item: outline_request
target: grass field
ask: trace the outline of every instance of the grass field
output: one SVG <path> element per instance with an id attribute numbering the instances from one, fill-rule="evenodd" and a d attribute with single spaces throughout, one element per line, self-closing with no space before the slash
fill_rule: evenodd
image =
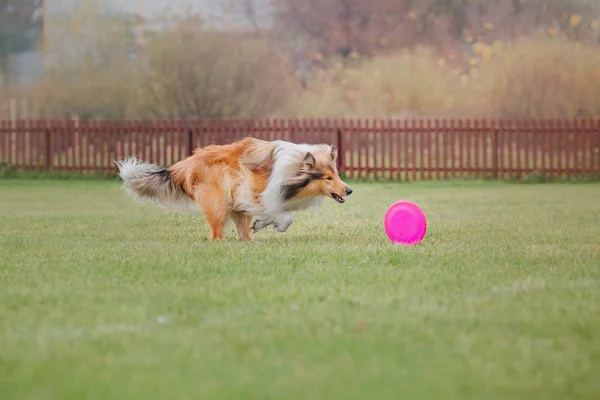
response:
<path id="1" fill-rule="evenodd" d="M 253 243 L 236 243 L 232 226 L 226 242 L 211 243 L 201 215 L 178 215 L 151 207 L 138 207 L 120 191 L 117 181 L 0 181 L 0 398 L 5 399 L 396 399 L 600 399 L 600 184 L 518 185 L 495 183 L 355 184 L 355 192 L 343 206 L 327 200 L 320 211 L 304 213 L 285 234 L 261 230 Z M 427 214 L 430 228 L 425 241 L 413 248 L 400 248 L 389 243 L 382 228 L 382 217 L 389 203 L 404 198 L 418 202 Z"/>

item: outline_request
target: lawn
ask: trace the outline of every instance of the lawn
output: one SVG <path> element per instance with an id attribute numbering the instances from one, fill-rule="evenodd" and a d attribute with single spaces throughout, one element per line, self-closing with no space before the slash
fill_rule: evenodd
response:
<path id="1" fill-rule="evenodd" d="M 117 182 L 0 180 L 0 391 L 2 399 L 430 399 L 600 399 L 600 184 L 523 185 L 498 183 L 353 184 L 354 193 L 343 206 L 327 200 L 320 211 L 298 214 L 295 224 L 283 235 L 269 229 L 259 232 L 252 243 L 238 243 L 231 225 L 227 242 L 208 242 L 208 230 L 200 214 L 175 214 L 149 206 L 140 207 L 122 193 Z M 387 206 L 399 198 L 419 202 L 428 216 L 429 230 L 424 242 L 410 249 L 390 244 L 381 225 Z"/>

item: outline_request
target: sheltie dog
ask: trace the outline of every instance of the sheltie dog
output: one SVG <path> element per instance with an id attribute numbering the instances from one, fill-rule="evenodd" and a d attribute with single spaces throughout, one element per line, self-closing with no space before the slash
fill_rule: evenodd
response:
<path id="1" fill-rule="evenodd" d="M 193 154 L 167 168 L 130 158 L 116 162 L 125 190 L 138 201 L 152 201 L 160 206 L 181 211 L 202 211 L 210 228 L 211 240 L 222 240 L 225 236 L 225 226 L 229 219 L 233 220 L 239 240 L 252 240 L 252 234 L 270 225 L 278 232 L 285 232 L 294 221 L 292 212 L 320 205 L 326 196 L 339 203 L 345 203 L 344 198 L 352 193 L 352 189 L 342 181 L 336 167 L 337 149 L 334 145 L 320 144 L 297 144 L 284 141 L 266 141 L 248 137 L 242 140 L 226 145 L 211 145 L 196 149 Z"/>

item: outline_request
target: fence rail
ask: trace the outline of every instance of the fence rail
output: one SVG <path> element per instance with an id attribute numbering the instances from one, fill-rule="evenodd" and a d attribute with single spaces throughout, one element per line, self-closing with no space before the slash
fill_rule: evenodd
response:
<path id="1" fill-rule="evenodd" d="M 115 161 L 132 155 L 160 165 L 169 165 L 191 154 L 194 148 L 214 144 L 225 144 L 249 136 L 270 140 L 281 139 L 295 142 L 335 144 L 339 149 L 338 169 L 351 178 L 385 178 L 403 180 L 426 180 L 464 177 L 505 179 L 535 173 L 566 177 L 600 175 L 600 119 L 500 121 L 490 120 L 384 120 L 332 119 L 324 120 L 276 119 L 226 120 L 176 120 L 110 121 L 32 120 L 0 121 L 0 161 L 19 169 L 116 174 Z"/>

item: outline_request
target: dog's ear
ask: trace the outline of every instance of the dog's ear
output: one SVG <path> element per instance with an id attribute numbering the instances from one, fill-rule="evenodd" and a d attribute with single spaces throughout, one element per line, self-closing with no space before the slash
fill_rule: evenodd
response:
<path id="1" fill-rule="evenodd" d="M 331 158 L 334 162 L 336 159 L 338 154 L 338 150 L 336 146 L 332 144 L 331 146 L 330 144 L 331 150 Z"/>
<path id="2" fill-rule="evenodd" d="M 309 171 L 313 169 L 316 163 L 316 160 L 312 153 L 308 152 L 307 152 L 302 162 L 301 169 L 303 171 Z"/>

